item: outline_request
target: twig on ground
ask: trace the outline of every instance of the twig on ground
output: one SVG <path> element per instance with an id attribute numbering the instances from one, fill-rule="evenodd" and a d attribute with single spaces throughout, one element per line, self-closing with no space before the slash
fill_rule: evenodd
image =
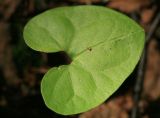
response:
<path id="1" fill-rule="evenodd" d="M 147 60 L 146 61 L 147 53 L 146 55 L 147 50 L 147 46 L 148 42 L 152 39 L 151 38 L 157 27 L 159 22 L 160 22 L 160 11 L 159 13 L 155 18 L 152 24 L 151 25 L 150 29 L 146 37 L 145 46 L 143 54 L 140 61 L 138 69 L 137 78 L 135 85 L 134 92 L 135 92 L 134 95 L 134 102 L 135 104 L 131 114 L 131 118 L 136 118 L 140 117 L 140 114 L 138 108 L 139 110 L 139 103 L 142 91 L 144 78 L 145 69 L 145 65 Z"/>

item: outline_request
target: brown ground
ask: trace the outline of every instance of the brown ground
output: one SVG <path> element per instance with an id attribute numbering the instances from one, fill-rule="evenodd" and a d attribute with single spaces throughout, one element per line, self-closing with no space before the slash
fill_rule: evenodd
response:
<path id="1" fill-rule="evenodd" d="M 159 0 L 110 0 L 108 3 L 107 0 L 40 0 L 42 1 L 34 0 L 0 0 L 0 116 L 3 116 L 5 118 L 12 117 L 21 118 L 19 117 L 30 118 L 45 118 L 60 118 L 64 117 L 55 113 L 46 108 L 41 97 L 40 90 L 39 88 L 41 79 L 45 72 L 52 66 L 57 66 L 65 61 L 61 59 L 64 56 L 58 53 L 54 54 L 48 54 L 36 52 L 28 48 L 23 41 L 22 33 L 25 23 L 33 16 L 47 9 L 56 7 L 61 6 L 71 5 L 86 4 L 94 4 L 101 5 L 115 9 L 121 12 L 126 14 L 131 17 L 139 23 L 145 30 L 147 35 L 152 34 L 147 45 L 147 54 L 145 66 L 144 79 L 142 87 L 141 97 L 138 103 L 138 110 L 140 113 L 140 118 L 160 118 L 159 107 L 160 109 L 160 51 L 159 53 L 160 45 L 159 41 L 160 37 L 160 23 L 156 25 L 156 27 L 153 31 L 151 27 L 159 12 Z M 135 95 L 134 90 L 138 68 L 135 69 L 135 70 L 118 91 L 108 100 L 103 104 L 98 107 L 91 110 L 85 113 L 79 115 L 71 116 L 65 116 L 65 117 L 88 118 L 129 118 L 135 105 L 134 100 Z"/>

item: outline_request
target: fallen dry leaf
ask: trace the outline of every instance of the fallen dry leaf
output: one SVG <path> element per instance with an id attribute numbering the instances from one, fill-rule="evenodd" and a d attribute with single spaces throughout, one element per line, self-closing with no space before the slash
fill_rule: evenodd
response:
<path id="1" fill-rule="evenodd" d="M 149 0 L 113 0 L 107 5 L 112 8 L 117 9 L 124 12 L 129 13 L 136 11 L 138 11 L 140 8 L 149 4 Z"/>
<path id="2" fill-rule="evenodd" d="M 128 95 L 119 96 L 115 98 L 112 99 L 106 103 L 103 104 L 91 110 L 80 115 L 79 118 L 129 118 L 128 110 L 129 112 L 132 109 L 133 105 L 133 101 L 132 96 L 127 94 Z"/>
<path id="3" fill-rule="evenodd" d="M 148 9 L 144 9 L 141 14 L 141 22 L 142 24 L 146 24 L 150 23 L 154 15 L 156 9 L 154 8 L 146 8 Z"/>

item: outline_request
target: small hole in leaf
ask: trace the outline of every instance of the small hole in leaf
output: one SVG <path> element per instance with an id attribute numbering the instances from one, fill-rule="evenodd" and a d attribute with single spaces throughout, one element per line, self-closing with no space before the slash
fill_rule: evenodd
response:
<path id="1" fill-rule="evenodd" d="M 47 65 L 51 67 L 57 67 L 61 65 L 68 65 L 73 61 L 71 59 L 66 52 L 62 51 L 60 52 L 52 53 L 48 53 L 47 56 L 48 56 L 48 60 Z"/>
<path id="2" fill-rule="evenodd" d="M 92 48 L 86 48 L 90 51 L 92 51 Z"/>

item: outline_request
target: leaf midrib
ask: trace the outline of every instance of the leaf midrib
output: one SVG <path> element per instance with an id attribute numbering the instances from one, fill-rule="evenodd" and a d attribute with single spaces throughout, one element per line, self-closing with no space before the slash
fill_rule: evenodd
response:
<path id="1" fill-rule="evenodd" d="M 78 53 L 73 57 L 71 57 L 73 62 L 75 60 L 77 59 L 77 58 L 87 51 L 88 51 L 88 48 L 94 48 L 106 42 L 107 41 L 109 40 L 104 40 L 102 41 L 97 43 L 91 46 L 90 46 Z M 124 40 L 125 38 L 137 33 L 142 32 L 144 31 L 140 30 L 139 31 L 133 32 L 130 33 L 124 36 L 124 35 L 116 37 L 110 39 L 110 42 L 119 41 L 120 40 Z M 67 53 L 68 53 L 68 52 L 67 51 Z M 70 58 L 70 55 L 69 56 Z"/>

